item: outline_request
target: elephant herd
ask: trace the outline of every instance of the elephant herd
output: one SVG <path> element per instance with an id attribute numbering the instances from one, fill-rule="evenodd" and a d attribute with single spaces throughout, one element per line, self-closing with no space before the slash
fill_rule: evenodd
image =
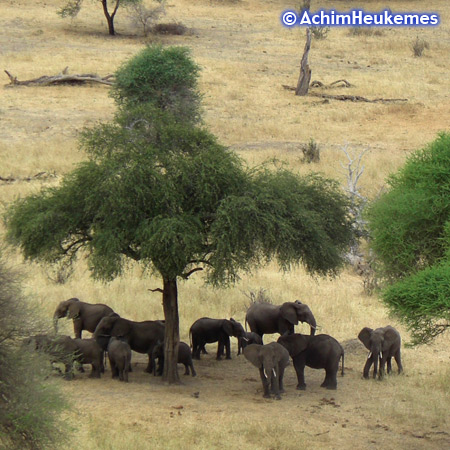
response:
<path id="1" fill-rule="evenodd" d="M 205 344 L 218 342 L 216 359 L 220 360 L 224 356 L 231 360 L 230 337 L 236 337 L 238 341 L 238 355 L 242 352 L 247 360 L 258 368 L 263 387 L 263 396 L 269 399 L 272 393 L 277 400 L 284 391 L 283 382 L 284 372 L 291 358 L 297 375 L 297 389 L 306 389 L 304 373 L 305 366 L 325 370 L 325 378 L 321 386 L 328 389 L 336 389 L 339 364 L 342 359 L 341 375 L 344 375 L 344 350 L 337 340 L 326 334 L 316 335 L 316 321 L 309 307 L 298 300 L 277 305 L 255 301 L 248 309 L 245 320 L 251 331 L 247 332 L 241 324 L 233 319 L 215 319 L 204 317 L 194 321 L 189 331 L 191 346 L 183 342 L 179 342 L 178 363 L 185 365 L 185 375 L 197 376 L 192 359 L 199 360 L 201 353 L 206 353 Z M 64 363 L 65 369 L 65 378 L 72 379 L 74 362 L 81 364 L 92 364 L 91 377 L 100 377 L 104 369 L 104 356 L 107 352 L 113 378 L 117 378 L 121 381 L 128 381 L 128 374 L 131 370 L 132 351 L 148 355 L 148 364 L 145 371 L 159 376 L 163 373 L 164 357 L 163 345 L 165 324 L 161 319 L 137 322 L 122 318 L 107 305 L 85 303 L 74 297 L 60 303 L 54 312 L 54 324 L 56 332 L 58 319 L 65 317 L 73 321 L 75 337 L 40 335 L 27 339 L 26 343 L 47 354 L 52 362 Z M 370 367 L 374 366 L 373 377 L 383 378 L 386 363 L 388 373 L 392 372 L 391 359 L 395 359 L 400 374 L 403 370 L 400 353 L 401 340 L 398 331 L 390 326 L 373 330 L 365 326 L 357 336 L 369 352 L 363 371 L 364 378 L 369 378 Z M 293 327 L 300 322 L 310 325 L 310 335 L 296 334 Z M 278 341 L 263 345 L 263 335 L 279 333 Z M 93 333 L 92 339 L 81 339 L 83 329 Z"/>

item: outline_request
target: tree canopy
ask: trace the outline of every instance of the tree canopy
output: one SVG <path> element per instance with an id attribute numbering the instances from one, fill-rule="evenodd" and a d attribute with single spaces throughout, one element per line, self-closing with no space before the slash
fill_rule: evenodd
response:
<path id="1" fill-rule="evenodd" d="M 381 264 L 381 270 L 392 285 L 383 292 L 383 298 L 388 307 L 406 323 L 412 332 L 413 343 L 422 343 L 427 342 L 448 328 L 450 323 L 450 134 L 443 133 L 433 142 L 425 148 L 411 155 L 403 168 L 389 178 L 389 190 L 373 203 L 369 211 L 371 244 Z"/>
<path id="2" fill-rule="evenodd" d="M 128 257 L 161 275 L 166 331 L 164 377 L 169 381 L 176 381 L 176 347 L 179 340 L 177 294 L 177 278 L 187 278 L 196 271 L 204 270 L 209 281 L 219 286 L 234 281 L 240 271 L 248 271 L 274 258 L 285 271 L 295 264 L 302 263 L 310 273 L 334 274 L 343 262 L 343 256 L 351 238 L 351 223 L 348 213 L 348 201 L 336 183 L 317 175 L 302 178 L 284 169 L 270 170 L 264 166 L 249 169 L 237 155 L 221 145 L 207 130 L 177 116 L 151 101 L 134 107 L 120 108 L 114 120 L 85 131 L 80 142 L 89 159 L 63 178 L 61 185 L 17 201 L 7 211 L 8 240 L 21 248 L 26 258 L 53 262 L 74 259 L 80 249 L 86 250 L 92 274 L 99 279 L 110 280 L 121 274 Z M 152 47 L 151 51 L 162 52 L 161 47 Z"/>

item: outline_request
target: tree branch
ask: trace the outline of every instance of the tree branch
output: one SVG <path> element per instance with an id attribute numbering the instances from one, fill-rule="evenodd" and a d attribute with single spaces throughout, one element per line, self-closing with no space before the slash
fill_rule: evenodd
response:
<path id="1" fill-rule="evenodd" d="M 204 269 L 200 267 L 196 267 L 198 268 L 195 268 L 186 273 L 179 275 L 184 279 L 188 279 L 190 276 L 191 275 L 196 272 L 199 271 L 203 270 Z"/>

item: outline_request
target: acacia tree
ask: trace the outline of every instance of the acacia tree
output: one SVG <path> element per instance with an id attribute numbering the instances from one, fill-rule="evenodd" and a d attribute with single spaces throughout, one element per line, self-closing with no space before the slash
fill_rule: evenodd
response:
<path id="1" fill-rule="evenodd" d="M 101 3 L 104 15 L 107 21 L 109 34 L 111 35 L 115 35 L 114 21 L 115 17 L 120 5 L 127 5 L 141 3 L 143 0 L 111 0 L 109 3 L 108 0 L 95 0 L 100 3 Z M 57 12 L 62 17 L 69 17 L 73 18 L 77 16 L 82 6 L 83 0 L 67 0 L 66 4 Z"/>
<path id="2" fill-rule="evenodd" d="M 389 284 L 382 294 L 384 302 L 411 330 L 414 344 L 426 343 L 450 327 L 450 134 L 443 133 L 432 143 L 424 149 L 411 155 L 402 169 L 388 179 L 390 189 L 371 205 L 368 216 L 372 248 L 375 252 L 381 269 Z"/>
<path id="3" fill-rule="evenodd" d="M 177 284 L 180 279 L 186 279 L 194 273 L 203 270 L 208 281 L 216 285 L 225 285 L 235 280 L 239 271 L 247 271 L 275 258 L 282 269 L 287 270 L 294 264 L 302 263 L 310 273 L 334 274 L 343 261 L 343 256 L 351 238 L 351 226 L 348 214 L 348 203 L 335 182 L 313 175 L 301 178 L 283 169 L 271 171 L 265 166 L 248 170 L 236 154 L 224 147 L 206 130 L 173 114 L 177 107 L 161 109 L 154 101 L 133 106 L 125 102 L 112 122 L 98 126 L 84 133 L 81 143 L 89 159 L 63 178 L 61 185 L 17 201 L 10 206 L 7 216 L 8 240 L 21 248 L 27 259 L 55 262 L 73 260 L 80 251 L 87 256 L 94 277 L 104 280 L 110 280 L 121 274 L 128 259 L 136 261 L 161 277 L 165 328 L 165 361 L 163 378 L 172 383 L 178 381 L 177 360 L 179 329 Z"/>

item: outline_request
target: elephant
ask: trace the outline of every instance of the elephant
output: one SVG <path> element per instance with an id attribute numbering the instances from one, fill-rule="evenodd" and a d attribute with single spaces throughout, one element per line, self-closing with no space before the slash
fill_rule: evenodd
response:
<path id="1" fill-rule="evenodd" d="M 380 369 L 378 375 L 379 379 L 382 379 L 384 375 L 384 368 L 387 361 L 387 372 L 390 373 L 392 372 L 391 358 L 394 357 L 398 367 L 399 375 L 403 370 L 400 351 L 401 343 L 401 338 L 399 332 L 389 324 L 387 327 L 378 328 L 374 330 L 367 327 L 363 328 L 358 335 L 358 338 L 369 351 L 368 357 L 363 370 L 363 377 L 369 379 L 369 371 L 373 363 L 374 366 L 373 373 L 373 378 L 376 378 L 378 370 L 378 362 L 380 362 Z"/>
<path id="2" fill-rule="evenodd" d="M 178 348 L 178 363 L 185 365 L 185 371 L 184 375 L 188 375 L 191 373 L 194 378 L 196 376 L 196 372 L 193 363 L 191 350 L 189 345 L 184 342 L 180 342 Z M 153 371 L 154 375 L 162 375 L 164 364 L 164 346 L 162 341 L 158 341 L 154 348 L 152 353 L 153 367 Z M 156 358 L 159 362 L 157 370 L 156 366 Z"/>
<path id="3" fill-rule="evenodd" d="M 218 342 L 217 356 L 216 359 L 220 361 L 225 347 L 226 352 L 226 359 L 231 359 L 230 344 L 229 336 L 240 337 L 244 335 L 245 331 L 240 323 L 231 318 L 230 320 L 224 319 L 215 319 L 204 317 L 194 322 L 191 327 L 189 332 L 191 339 L 192 350 L 193 358 L 199 360 L 201 351 L 204 347 L 206 343 Z"/>
<path id="4" fill-rule="evenodd" d="M 81 339 L 77 338 L 73 340 L 77 348 L 77 352 L 75 354 L 75 361 L 81 364 L 91 364 L 92 368 L 89 378 L 100 378 L 103 371 L 104 373 L 103 355 L 103 351 L 95 339 Z"/>
<path id="5" fill-rule="evenodd" d="M 29 338 L 24 342 L 29 345 L 33 345 L 35 350 L 41 351 L 50 356 L 51 363 L 63 363 L 65 367 L 65 379 L 71 379 L 74 377 L 73 372 L 74 361 L 80 364 L 92 364 L 92 370 L 89 376 L 99 378 L 103 366 L 102 355 L 102 350 L 94 339 L 72 339 L 71 337 L 62 335 L 58 336 L 45 335 L 37 335 Z"/>
<path id="6" fill-rule="evenodd" d="M 325 369 L 326 375 L 321 387 L 333 390 L 337 390 L 337 374 L 341 357 L 342 359 L 342 368 L 341 375 L 344 376 L 344 350 L 338 341 L 329 335 L 323 334 L 311 336 L 299 334 L 285 334 L 279 338 L 277 342 L 287 349 L 293 361 L 298 380 L 297 389 L 301 390 L 305 390 L 306 386 L 304 376 L 304 371 L 305 365 L 315 369 Z"/>
<path id="7" fill-rule="evenodd" d="M 245 332 L 244 336 L 238 338 L 238 351 L 237 355 L 240 355 L 242 350 L 248 345 L 253 344 L 258 344 L 262 345 L 263 344 L 261 336 L 253 332 Z"/>
<path id="8" fill-rule="evenodd" d="M 109 341 L 107 349 L 112 373 L 112 378 L 119 378 L 119 382 L 120 381 L 128 382 L 128 374 L 130 370 L 131 364 L 131 360 L 132 354 L 131 349 L 128 343 L 119 338 L 111 337 Z"/>
<path id="9" fill-rule="evenodd" d="M 76 298 L 70 298 L 70 299 L 60 302 L 54 313 L 53 320 L 56 333 L 57 331 L 57 323 L 58 319 L 65 317 L 73 320 L 75 338 L 81 338 L 83 329 L 92 333 L 95 331 L 96 327 L 102 318 L 114 312 L 110 307 L 104 304 L 92 304 L 83 302 Z"/>
<path id="10" fill-rule="evenodd" d="M 163 341 L 165 327 L 164 322 L 158 320 L 150 321 L 137 322 L 122 318 L 116 314 L 113 313 L 102 318 L 94 331 L 94 339 L 104 336 L 112 336 L 120 338 L 126 341 L 132 350 L 139 353 L 148 354 L 149 360 L 148 365 L 145 371 L 152 374 L 152 361 L 151 357 L 152 351 L 158 340 Z"/>
<path id="11" fill-rule="evenodd" d="M 294 302 L 286 302 L 281 305 L 275 305 L 264 302 L 256 302 L 251 305 L 247 311 L 246 318 L 246 323 L 248 323 L 252 332 L 256 332 L 262 339 L 264 334 L 279 333 L 281 336 L 287 332 L 290 334 L 294 333 L 294 327 L 299 321 L 308 323 L 310 326 L 310 334 L 314 336 L 316 328 L 316 321 L 309 307 L 297 300 Z"/>
<path id="12" fill-rule="evenodd" d="M 243 353 L 246 359 L 259 369 L 264 392 L 263 397 L 270 398 L 269 385 L 271 386 L 271 392 L 275 395 L 275 399 L 281 400 L 280 393 L 284 393 L 283 380 L 285 368 L 289 363 L 289 353 L 283 346 L 274 342 L 272 342 L 266 345 L 250 344 L 244 348 Z"/>

